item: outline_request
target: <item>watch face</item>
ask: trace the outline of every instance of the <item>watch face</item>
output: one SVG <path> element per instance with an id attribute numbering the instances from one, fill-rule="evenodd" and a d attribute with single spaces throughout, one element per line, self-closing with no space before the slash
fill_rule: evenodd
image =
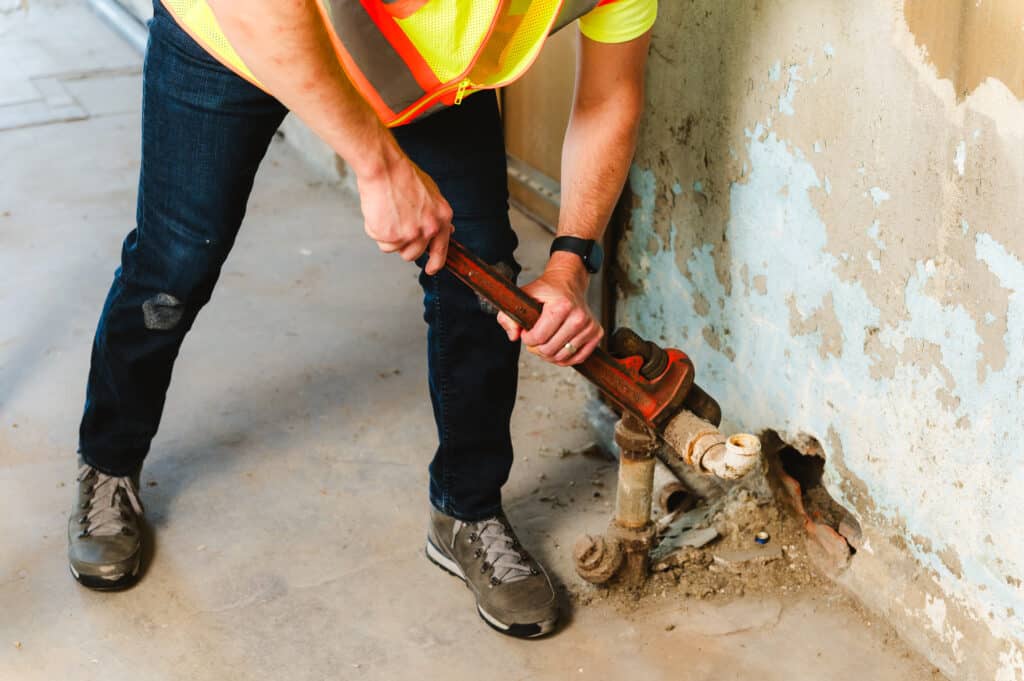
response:
<path id="1" fill-rule="evenodd" d="M 588 269 L 593 273 L 598 272 L 602 266 L 604 257 L 603 250 L 600 244 L 595 241 L 587 258 Z"/>

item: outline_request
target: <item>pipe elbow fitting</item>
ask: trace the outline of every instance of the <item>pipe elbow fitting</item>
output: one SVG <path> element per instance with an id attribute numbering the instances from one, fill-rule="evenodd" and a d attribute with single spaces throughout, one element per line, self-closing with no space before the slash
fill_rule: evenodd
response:
<path id="1" fill-rule="evenodd" d="M 712 451 L 707 452 L 701 460 L 701 468 L 714 475 L 725 480 L 736 480 L 750 473 L 757 465 L 761 458 L 761 444 L 758 438 L 750 434 L 741 433 L 733 435 L 726 440 L 723 447 L 719 447 Z"/>

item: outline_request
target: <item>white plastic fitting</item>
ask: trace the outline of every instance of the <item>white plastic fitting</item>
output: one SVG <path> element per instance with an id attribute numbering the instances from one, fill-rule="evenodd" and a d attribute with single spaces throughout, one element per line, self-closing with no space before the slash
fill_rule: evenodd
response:
<path id="1" fill-rule="evenodd" d="M 701 473 L 727 480 L 734 480 L 744 476 L 755 468 L 761 457 L 761 444 L 757 437 L 749 434 L 736 434 L 727 439 L 717 428 L 710 423 L 687 411 L 683 411 L 676 415 L 665 428 L 663 438 L 684 463 Z"/>
<path id="2" fill-rule="evenodd" d="M 761 444 L 758 438 L 750 434 L 742 433 L 730 436 L 725 442 L 725 447 L 716 447 L 706 452 L 700 460 L 700 467 L 710 473 L 722 479 L 731 480 L 741 478 L 752 470 L 757 464 L 761 456 Z"/>

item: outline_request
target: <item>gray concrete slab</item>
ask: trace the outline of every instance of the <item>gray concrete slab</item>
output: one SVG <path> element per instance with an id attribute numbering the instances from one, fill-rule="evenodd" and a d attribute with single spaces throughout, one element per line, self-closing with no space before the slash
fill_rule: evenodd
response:
<path id="1" fill-rule="evenodd" d="M 414 270 L 397 259 L 384 256 L 363 236 L 356 199 L 321 181 L 288 146 L 275 142 L 257 180 L 247 221 L 211 305 L 204 311 L 180 356 L 162 428 L 143 474 L 143 497 L 157 541 L 143 581 L 127 592 L 103 595 L 81 588 L 67 573 L 64 530 L 74 473 L 74 452 L 92 331 L 125 234 L 132 224 L 138 155 L 138 110 L 0 133 L 0 397 L 0 681 L 182 679 L 509 679 L 643 679 L 890 680 L 931 679 L 931 670 L 907 654 L 883 624 L 866 619 L 835 592 L 691 603 L 672 591 L 623 607 L 610 598 L 571 608 L 565 630 L 546 641 L 522 642 L 498 636 L 477 619 L 468 590 L 427 562 L 422 554 L 426 515 L 426 464 L 436 441 L 425 385 L 424 330 Z M 528 544 L 570 591 L 592 593 L 571 571 L 570 547 L 580 532 L 601 530 L 610 514 L 610 497 L 577 492 L 595 477 L 612 489 L 614 466 L 593 458 L 559 455 L 591 440 L 581 412 L 586 390 L 576 375 L 525 356 L 514 429 L 519 458 L 506 492 L 507 508 Z M 516 215 L 528 277 L 541 266 L 549 236 Z M 76 14 L 78 45 L 110 45 L 115 39 L 87 15 Z M 78 59 L 64 50 L 51 53 L 49 37 L 37 46 L 55 70 L 69 69 Z M 47 5 L 32 5 L 37 21 L 47 22 Z M 54 19 L 79 10 L 59 4 Z"/>

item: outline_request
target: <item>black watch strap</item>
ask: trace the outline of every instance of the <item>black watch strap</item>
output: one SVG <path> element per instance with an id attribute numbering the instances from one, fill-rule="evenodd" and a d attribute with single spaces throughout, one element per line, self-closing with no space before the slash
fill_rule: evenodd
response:
<path id="1" fill-rule="evenodd" d="M 589 273 L 594 274 L 599 271 L 603 261 L 603 251 L 600 245 L 594 240 L 570 236 L 559 236 L 554 239 L 550 247 L 549 255 L 557 251 L 565 251 L 573 253 L 580 257 Z"/>

